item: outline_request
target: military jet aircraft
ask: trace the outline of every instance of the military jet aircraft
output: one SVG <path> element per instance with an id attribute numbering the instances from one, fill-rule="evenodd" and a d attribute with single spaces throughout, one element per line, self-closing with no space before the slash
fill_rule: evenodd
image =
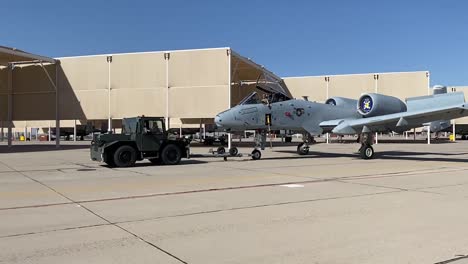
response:
<path id="1" fill-rule="evenodd" d="M 328 133 L 340 135 L 357 135 L 361 144 L 359 152 L 362 159 L 372 159 L 375 151 L 372 147 L 374 141 L 373 136 L 375 132 L 393 132 L 401 133 L 410 129 L 420 127 L 429 122 L 440 120 L 450 120 L 468 115 L 468 102 L 466 105 L 463 93 L 438 94 L 406 99 L 406 103 L 395 97 L 374 93 L 363 94 L 358 100 L 340 97 L 329 98 L 324 104 L 300 99 L 292 99 L 283 94 L 272 94 L 266 98 L 260 99 L 257 92 L 253 92 L 236 106 L 218 114 L 215 118 L 215 122 L 218 127 L 223 128 L 228 132 L 234 131 L 257 130 L 293 130 L 308 133 L 313 136 Z M 309 149 L 308 137 L 303 137 L 304 142 L 298 145 L 297 150 L 299 154 L 307 154 Z M 257 148 L 252 151 L 252 159 L 260 159 L 261 151 Z"/>

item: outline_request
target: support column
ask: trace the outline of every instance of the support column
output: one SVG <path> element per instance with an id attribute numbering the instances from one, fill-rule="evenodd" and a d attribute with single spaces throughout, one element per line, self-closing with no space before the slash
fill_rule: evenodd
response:
<path id="1" fill-rule="evenodd" d="M 329 133 L 326 133 L 326 144 L 329 144 Z"/>
<path id="2" fill-rule="evenodd" d="M 379 74 L 374 74 L 374 83 L 375 93 L 378 93 L 378 84 Z"/>
<path id="3" fill-rule="evenodd" d="M 428 85 L 428 95 L 431 95 L 430 82 L 430 73 L 428 72 L 426 72 L 427 81 Z"/>
<path id="4" fill-rule="evenodd" d="M 416 130 L 417 129 L 413 128 L 413 140 L 416 141 Z"/>
<path id="5" fill-rule="evenodd" d="M 164 55 L 166 67 L 166 111 L 165 116 L 166 130 L 169 130 L 170 128 L 169 106 L 169 88 L 170 90 L 169 83 L 169 65 L 170 53 L 165 53 Z"/>
<path id="6" fill-rule="evenodd" d="M 205 140 L 206 136 L 206 126 L 207 125 L 203 124 L 203 140 Z"/>
<path id="7" fill-rule="evenodd" d="M 376 131 L 375 136 L 375 144 L 378 144 L 378 134 Z"/>
<path id="8" fill-rule="evenodd" d="M 431 130 L 430 126 L 431 125 L 427 126 L 427 144 L 431 144 Z"/>
<path id="9" fill-rule="evenodd" d="M 73 133 L 75 134 L 73 134 L 74 138 L 73 141 L 76 142 L 77 132 L 77 123 L 75 118 L 74 123 L 74 129 Z"/>
<path id="10" fill-rule="evenodd" d="M 456 139 L 456 121 L 454 120 L 452 120 L 453 124 L 452 130 L 453 136 L 453 140 L 455 143 Z"/>
<path id="11" fill-rule="evenodd" d="M 48 140 L 50 143 L 51 139 L 51 124 L 49 120 L 48 134 Z"/>
<path id="12" fill-rule="evenodd" d="M 111 70 L 112 56 L 107 56 L 108 68 L 108 132 L 111 133 L 112 131 L 112 127 L 111 102 Z"/>
<path id="13" fill-rule="evenodd" d="M 56 99 L 55 97 L 56 116 L 55 124 L 56 128 L 56 148 L 60 148 L 60 117 L 59 98 L 59 72 L 58 67 L 59 62 L 57 61 L 55 65 L 56 72 L 55 81 Z"/>
<path id="14" fill-rule="evenodd" d="M 228 63 L 228 109 L 232 108 L 231 107 L 232 98 L 231 97 L 231 84 L 232 80 L 231 79 L 232 75 L 231 68 L 231 57 L 232 57 L 230 49 L 227 49 Z M 227 137 L 228 143 L 228 149 L 231 149 L 232 145 L 232 137 L 231 133 L 228 133 L 228 139 Z"/>
<path id="15" fill-rule="evenodd" d="M 329 98 L 329 85 L 330 77 L 326 76 L 325 78 L 326 86 L 326 98 Z"/>
<path id="16" fill-rule="evenodd" d="M 1 124 L 1 128 L 0 135 L 1 133 L 0 137 L 0 141 L 3 142 L 4 140 L 4 122 L 2 119 Z"/>
<path id="17" fill-rule="evenodd" d="M 228 143 L 228 147 L 227 145 L 228 149 L 231 149 L 232 145 L 232 134 L 230 133 L 228 133 L 228 139 L 227 137 Z"/>
<path id="18" fill-rule="evenodd" d="M 8 140 L 8 147 L 12 147 L 12 139 L 13 135 L 12 133 L 13 113 L 13 83 L 12 85 L 13 78 L 12 78 L 14 66 L 13 64 L 9 64 L 8 67 L 8 95 L 8 112 L 7 116 L 8 120 L 8 136 L 7 134 Z"/>

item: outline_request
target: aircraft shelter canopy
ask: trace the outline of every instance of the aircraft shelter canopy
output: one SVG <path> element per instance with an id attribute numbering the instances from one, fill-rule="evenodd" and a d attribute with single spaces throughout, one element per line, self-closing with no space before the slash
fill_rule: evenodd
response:
<path id="1" fill-rule="evenodd" d="M 59 129 L 58 91 L 57 86 L 58 82 L 55 74 L 54 79 L 51 75 L 50 68 L 53 67 L 55 72 L 57 68 L 57 60 L 44 56 L 34 54 L 13 48 L 0 46 L 0 119 L 2 127 L 8 126 L 8 145 L 11 146 L 13 120 L 19 120 L 15 118 L 22 115 L 21 111 L 25 111 L 24 106 L 28 106 L 27 112 L 35 113 L 35 107 L 40 107 L 44 104 L 46 109 L 53 109 L 48 117 L 55 116 L 56 122 L 56 129 Z M 32 65 L 38 65 L 40 69 L 43 82 L 49 88 L 46 90 L 36 90 L 40 85 L 33 84 L 24 90 L 24 82 L 29 79 L 17 79 L 13 73 L 16 68 L 21 68 Z M 40 81 L 34 76 L 29 76 L 33 83 Z M 14 106 L 18 104 L 23 107 L 18 109 L 17 113 Z M 59 137 L 57 137 L 57 146 L 59 143 Z M 40 99 L 47 99 L 49 100 L 43 101 Z M 15 87 L 17 83 L 19 84 L 17 88 Z"/>

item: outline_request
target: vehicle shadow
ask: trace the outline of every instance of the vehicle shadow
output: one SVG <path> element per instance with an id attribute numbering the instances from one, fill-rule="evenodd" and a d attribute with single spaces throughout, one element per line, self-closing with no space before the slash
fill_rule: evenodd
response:
<path id="1" fill-rule="evenodd" d="M 90 147 L 89 144 L 71 145 L 61 145 L 60 148 L 56 148 L 56 146 L 51 144 L 30 144 L 26 145 L 13 145 L 13 146 L 9 148 L 8 146 L 0 146 L 0 154 L 3 153 L 16 153 L 37 152 L 57 151 L 64 150 L 68 150 L 87 149 Z"/>
<path id="2" fill-rule="evenodd" d="M 149 167 L 156 167 L 154 168 L 163 167 L 171 167 L 171 165 L 154 164 L 148 161 L 141 161 L 143 162 L 138 162 L 132 167 L 127 167 L 130 168 Z M 197 160 L 189 159 L 191 160 L 184 159 L 177 165 L 172 165 L 175 166 L 193 165 L 196 164 L 202 164 L 209 163 L 206 161 Z M 114 169 L 118 167 L 111 167 L 105 164 L 102 164 L 99 166 Z M 124 168 L 117 168 L 120 169 L 126 169 Z"/>

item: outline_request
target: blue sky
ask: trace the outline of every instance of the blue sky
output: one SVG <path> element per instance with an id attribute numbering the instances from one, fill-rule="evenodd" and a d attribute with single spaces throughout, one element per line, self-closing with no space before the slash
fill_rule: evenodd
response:
<path id="1" fill-rule="evenodd" d="M 178 0 L 164 1 L 93 1 L 33 0 L 29 1 L 15 0 L 2 5 L 3 28 L 0 32 L 0 44 L 54 57 L 107 53 L 148 51 L 217 47 L 231 47 L 242 55 L 249 57 L 281 76 L 291 76 L 425 70 L 431 71 L 431 84 L 468 85 L 468 2 L 463 0 L 427 1 L 333 1 L 182 1 Z"/>

